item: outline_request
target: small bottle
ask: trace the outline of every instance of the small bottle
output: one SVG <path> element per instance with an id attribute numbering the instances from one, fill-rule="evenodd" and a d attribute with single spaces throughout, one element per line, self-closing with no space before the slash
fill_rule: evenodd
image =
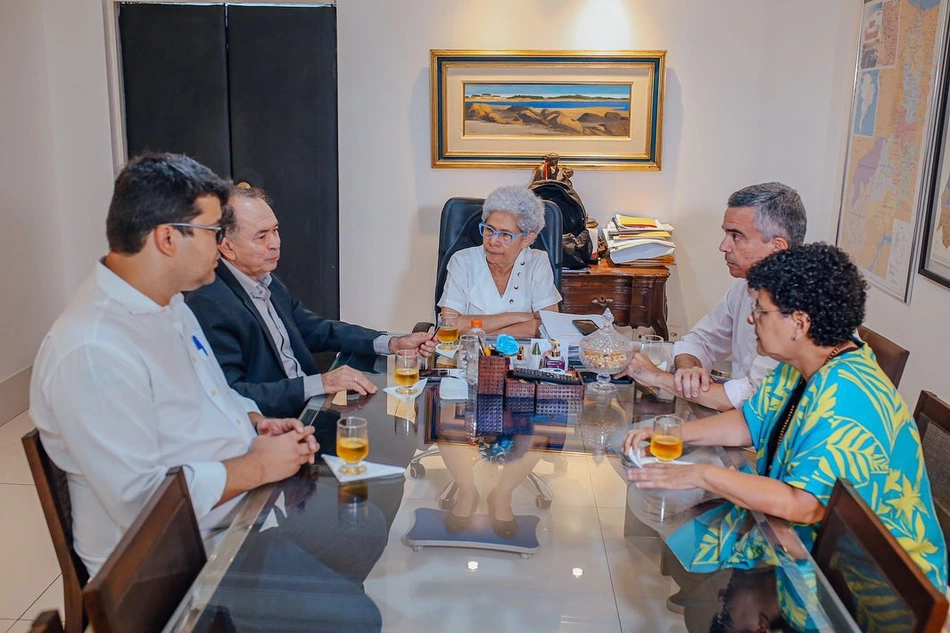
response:
<path id="1" fill-rule="evenodd" d="M 525 349 L 525 346 L 521 345 L 519 349 L 514 361 L 514 367 L 517 369 L 521 369 L 526 368 L 527 365 Z"/>
<path id="2" fill-rule="evenodd" d="M 545 357 L 543 364 L 544 368 L 553 370 L 566 371 L 566 365 L 564 357 L 561 354 L 558 341 L 552 339 L 552 348 Z"/>
<path id="3" fill-rule="evenodd" d="M 471 319 L 471 328 L 468 333 L 474 336 L 478 337 L 479 343 L 485 355 L 488 355 L 490 351 L 486 346 L 486 340 L 487 336 L 485 331 L 482 328 L 482 319 Z"/>
<path id="4" fill-rule="evenodd" d="M 541 364 L 542 355 L 539 342 L 535 342 L 532 347 L 531 353 L 528 359 L 528 369 L 539 369 Z"/>

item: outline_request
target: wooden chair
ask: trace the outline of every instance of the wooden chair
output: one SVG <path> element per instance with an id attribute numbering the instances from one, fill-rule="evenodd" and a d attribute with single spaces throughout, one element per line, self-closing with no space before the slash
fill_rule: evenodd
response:
<path id="1" fill-rule="evenodd" d="M 921 391 L 914 413 L 921 439 L 924 459 L 927 469 L 936 511 L 946 539 L 950 544 L 950 462 L 946 459 L 950 452 L 950 406 L 930 391 Z"/>
<path id="2" fill-rule="evenodd" d="M 65 633 L 83 633 L 87 623 L 82 601 L 82 590 L 88 580 L 88 572 L 73 547 L 71 505 L 66 474 L 50 460 L 40 440 L 38 431 L 34 429 L 22 437 L 22 441 L 54 547 L 63 578 L 65 617 Z"/>
<path id="3" fill-rule="evenodd" d="M 910 633 L 928 633 L 940 631 L 947 616 L 948 601 L 934 586 L 847 480 L 839 479 L 835 485 L 817 536 L 812 554 L 817 564 L 862 630 L 898 630 Z"/>
<path id="4" fill-rule="evenodd" d="M 177 467 L 170 470 L 162 484 L 143 509 L 97 574 L 88 584 L 83 593 L 91 623 L 96 633 L 116 633 L 120 631 L 135 631 L 139 633 L 159 633 L 173 614 L 206 562 L 206 555 L 182 468 Z"/>
<path id="5" fill-rule="evenodd" d="M 44 611 L 34 621 L 30 629 L 30 633 L 64 633 L 58 610 Z"/>
<path id="6" fill-rule="evenodd" d="M 869 345 L 875 356 L 880 367 L 894 385 L 898 387 L 909 356 L 910 352 L 892 341 L 862 325 L 858 327 L 858 333 L 861 339 Z"/>

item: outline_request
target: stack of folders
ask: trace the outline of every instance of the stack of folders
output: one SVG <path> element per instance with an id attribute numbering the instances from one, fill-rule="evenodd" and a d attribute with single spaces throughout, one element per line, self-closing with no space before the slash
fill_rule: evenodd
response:
<path id="1" fill-rule="evenodd" d="M 674 263 L 673 253 L 675 246 L 671 239 L 673 227 L 655 219 L 618 214 L 609 220 L 603 230 L 611 261 L 615 264 L 625 264 L 641 266 L 667 266 Z"/>

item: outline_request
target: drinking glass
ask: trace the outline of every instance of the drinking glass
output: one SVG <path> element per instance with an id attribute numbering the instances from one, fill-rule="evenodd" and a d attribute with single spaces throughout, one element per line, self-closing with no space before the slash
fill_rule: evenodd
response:
<path id="1" fill-rule="evenodd" d="M 394 378 L 397 385 L 396 391 L 401 394 L 410 395 L 415 393 L 414 386 L 419 380 L 420 376 L 420 372 L 419 355 L 417 350 L 397 350 L 395 357 L 395 363 Z"/>
<path id="2" fill-rule="evenodd" d="M 337 439 L 336 450 L 337 454 L 345 463 L 341 470 L 345 474 L 351 475 L 363 473 L 367 469 L 362 462 L 368 455 L 369 451 L 368 428 L 366 418 L 351 416 L 340 419 L 337 425 Z"/>
<path id="3" fill-rule="evenodd" d="M 457 342 L 459 338 L 457 319 L 455 316 L 443 316 L 440 320 L 440 325 L 437 334 L 437 339 L 439 340 L 438 349 L 445 351 L 452 351 L 458 348 Z"/>
<path id="4" fill-rule="evenodd" d="M 664 415 L 654 418 L 653 433 L 650 443 L 651 453 L 660 461 L 666 462 L 675 460 L 681 456 L 683 452 L 682 428 L 683 419 L 674 415 Z"/>
<path id="5" fill-rule="evenodd" d="M 662 337 L 655 335 L 644 335 L 641 340 L 641 353 L 651 360 L 661 371 L 668 371 L 672 361 L 669 347 Z M 664 402 L 672 402 L 676 394 L 658 387 L 655 391 L 655 395 L 658 400 Z"/>
<path id="6" fill-rule="evenodd" d="M 666 360 L 666 352 L 664 339 L 657 335 L 646 335 L 641 338 L 641 353 L 646 356 L 657 366 L 663 369 L 662 365 Z"/>
<path id="7" fill-rule="evenodd" d="M 456 358 L 457 368 L 464 370 L 465 379 L 470 383 L 474 383 L 476 379 L 479 356 L 481 352 L 481 343 L 479 339 L 476 335 L 466 334 L 459 337 L 459 344 L 460 348 Z"/>

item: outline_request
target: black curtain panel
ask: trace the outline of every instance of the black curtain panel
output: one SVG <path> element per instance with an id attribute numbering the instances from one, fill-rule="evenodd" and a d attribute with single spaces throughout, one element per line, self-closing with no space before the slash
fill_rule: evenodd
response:
<path id="1" fill-rule="evenodd" d="M 199 6 L 125 3 L 119 5 L 119 27 L 122 63 L 127 147 L 130 158 L 145 151 L 167 151 L 188 154 L 227 179 L 231 176 L 225 22 L 225 7 L 221 5 Z"/>
<path id="2" fill-rule="evenodd" d="M 339 318 L 339 242 L 338 199 L 336 7 L 278 7 L 229 5 L 228 10 L 229 75 L 233 174 L 235 181 L 245 180 L 266 190 L 273 199 L 275 212 L 281 224 L 282 256 L 278 271 L 293 295 L 318 314 L 328 318 Z"/>
<path id="3" fill-rule="evenodd" d="M 182 152 L 191 155 L 225 177 L 266 189 L 281 223 L 282 257 L 278 271 L 295 297 L 321 316 L 339 319 L 339 216 L 338 212 L 336 7 L 149 4 L 120 4 L 119 17 L 128 149 L 130 157 L 145 150 Z"/>

